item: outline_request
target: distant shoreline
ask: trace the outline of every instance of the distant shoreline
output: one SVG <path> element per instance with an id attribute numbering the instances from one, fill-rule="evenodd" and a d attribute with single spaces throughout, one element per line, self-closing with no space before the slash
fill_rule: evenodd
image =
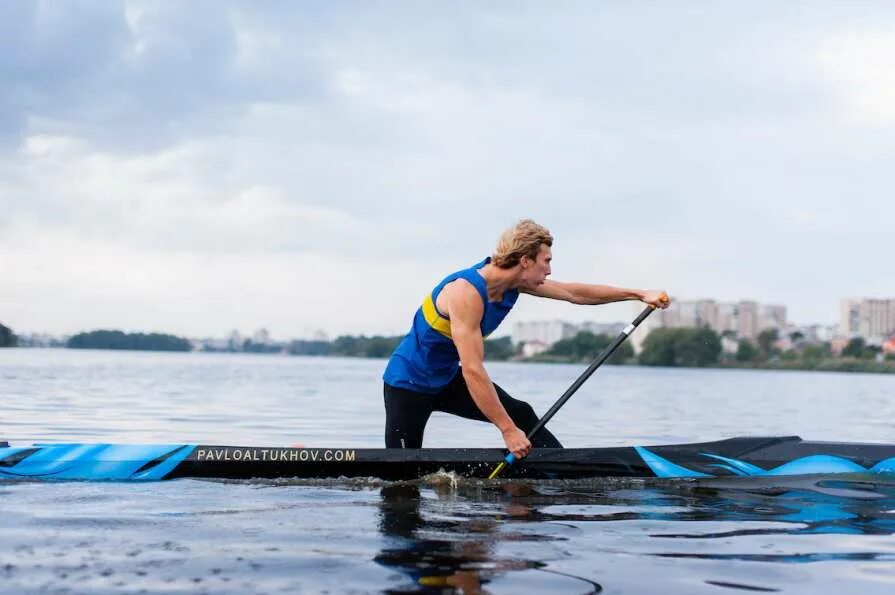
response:
<path id="1" fill-rule="evenodd" d="M 728 362 L 716 364 L 713 368 L 741 369 L 800 371 L 835 372 L 875 373 L 884 374 L 895 374 L 895 361 L 884 361 L 880 362 L 850 358 L 820 360 L 816 362 L 750 362 L 746 364 L 738 362 Z"/>
<path id="2" fill-rule="evenodd" d="M 881 362 L 851 358 L 827 358 L 813 361 L 740 362 L 725 361 L 702 366 L 670 365 L 648 365 L 629 360 L 622 362 L 607 362 L 607 365 L 652 368 L 758 370 L 867 373 L 882 374 L 895 374 L 895 361 L 890 360 Z M 297 354 L 284 351 L 206 351 L 198 350 L 188 351 L 169 349 L 99 348 L 87 348 L 98 351 L 118 351 L 158 353 L 206 353 L 268 355 L 286 355 L 292 357 L 333 357 L 359 359 L 387 359 L 388 355 L 355 355 L 335 353 L 325 354 Z M 492 362 L 497 361 L 530 364 L 575 364 L 586 365 L 593 360 L 586 358 L 566 358 L 555 356 L 536 356 L 531 358 L 519 359 L 505 358 L 485 359 Z M 19 347 L 11 348 L 24 350 L 41 348 L 80 351 L 84 348 L 58 347 Z"/>
<path id="3" fill-rule="evenodd" d="M 835 355 L 829 343 L 801 343 L 782 348 L 776 329 L 768 329 L 761 332 L 756 340 L 738 339 L 735 352 L 730 350 L 730 338 L 721 336 L 706 327 L 657 328 L 646 337 L 640 352 L 636 354 L 629 343 L 621 342 L 606 363 L 616 365 L 634 365 L 650 367 L 815 371 L 895 374 L 895 355 L 885 354 L 882 347 L 868 345 L 863 338 L 853 338 Z M 282 354 L 294 356 L 328 356 L 373 359 L 387 359 L 405 336 L 359 335 L 343 335 L 333 339 L 295 339 L 285 342 L 272 340 L 264 333 L 250 339 L 235 334 L 226 340 L 190 339 L 166 333 L 131 333 L 118 330 L 102 329 L 75 334 L 63 342 L 42 346 L 76 349 L 92 349 L 120 351 Z M 545 351 L 527 354 L 523 344 L 513 344 L 509 336 L 484 340 L 485 361 L 513 361 L 525 363 L 554 363 L 587 365 L 616 339 L 611 336 L 584 331 L 560 340 Z"/>
<path id="4" fill-rule="evenodd" d="M 734 361 L 724 361 L 702 366 L 672 365 L 650 365 L 629 361 L 618 363 L 607 362 L 607 365 L 632 366 L 651 368 L 712 369 L 764 370 L 865 373 L 895 374 L 895 361 L 890 360 L 881 362 L 851 358 L 828 358 L 815 361 L 738 362 Z M 586 365 L 593 360 L 537 356 L 533 358 L 514 360 L 521 363 L 572 364 L 579 364 Z"/>

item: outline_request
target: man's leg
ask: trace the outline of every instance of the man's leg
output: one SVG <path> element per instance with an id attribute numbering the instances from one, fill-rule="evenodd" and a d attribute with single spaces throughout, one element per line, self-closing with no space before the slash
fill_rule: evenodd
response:
<path id="1" fill-rule="evenodd" d="M 437 396 L 434 409 L 470 419 L 489 422 L 473 400 L 461 373 L 454 378 L 449 386 Z M 528 403 L 514 398 L 507 393 L 499 385 L 493 384 L 500 401 L 515 424 L 526 434 L 535 426 L 539 418 Z M 558 440 L 548 429 L 542 428 L 532 439 L 532 447 L 543 448 L 562 448 L 562 444 Z"/>
<path id="2" fill-rule="evenodd" d="M 386 414 L 385 435 L 385 442 L 386 448 L 421 448 L 425 427 L 433 409 L 432 404 L 432 396 L 394 387 L 384 383 L 384 398 Z"/>

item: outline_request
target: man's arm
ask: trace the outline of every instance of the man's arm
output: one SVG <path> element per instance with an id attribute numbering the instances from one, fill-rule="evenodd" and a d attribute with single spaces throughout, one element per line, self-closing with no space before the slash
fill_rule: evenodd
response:
<path id="1" fill-rule="evenodd" d="M 459 353 L 462 373 L 468 389 L 476 405 L 487 418 L 498 427 L 504 439 L 507 449 L 517 457 L 524 457 L 530 451 L 531 445 L 525 434 L 516 426 L 501 403 L 493 384 L 484 367 L 484 340 L 482 336 L 480 326 L 483 314 L 482 300 L 474 287 L 464 280 L 458 280 L 446 287 L 447 295 L 447 312 L 450 319 L 452 339 Z"/>
<path id="2" fill-rule="evenodd" d="M 547 280 L 533 290 L 522 290 L 523 292 L 540 297 L 555 299 L 583 305 L 596 305 L 628 300 L 638 300 L 658 308 L 666 308 L 670 303 L 666 293 L 661 290 L 652 290 L 630 289 L 604 285 L 562 282 L 553 280 Z"/>

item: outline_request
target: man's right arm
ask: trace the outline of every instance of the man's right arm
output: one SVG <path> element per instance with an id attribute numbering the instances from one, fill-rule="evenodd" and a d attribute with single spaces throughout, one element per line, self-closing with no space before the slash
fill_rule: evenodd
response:
<path id="1" fill-rule="evenodd" d="M 501 403 L 493 384 L 484 367 L 484 342 L 480 327 L 483 311 L 482 301 L 474 287 L 466 281 L 461 280 L 452 284 L 449 290 L 447 309 L 451 324 L 451 335 L 460 357 L 462 373 L 468 389 L 476 405 L 488 419 L 499 428 L 508 450 L 518 458 L 524 457 L 530 451 L 531 445 L 525 434 L 514 423 Z"/>

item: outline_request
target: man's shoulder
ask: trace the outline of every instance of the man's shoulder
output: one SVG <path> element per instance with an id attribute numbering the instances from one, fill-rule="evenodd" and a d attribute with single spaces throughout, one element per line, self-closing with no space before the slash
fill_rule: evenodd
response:
<path id="1" fill-rule="evenodd" d="M 469 280 L 461 277 L 453 280 L 446 284 L 442 290 L 442 294 L 450 301 L 460 300 L 464 301 L 472 299 L 473 297 L 478 298 L 480 293 L 477 287 Z"/>
<path id="2" fill-rule="evenodd" d="M 465 279 L 459 278 L 445 285 L 439 297 L 439 302 L 443 300 L 444 310 L 467 313 L 480 313 L 484 308 L 482 300 L 476 287 L 469 281 Z"/>

